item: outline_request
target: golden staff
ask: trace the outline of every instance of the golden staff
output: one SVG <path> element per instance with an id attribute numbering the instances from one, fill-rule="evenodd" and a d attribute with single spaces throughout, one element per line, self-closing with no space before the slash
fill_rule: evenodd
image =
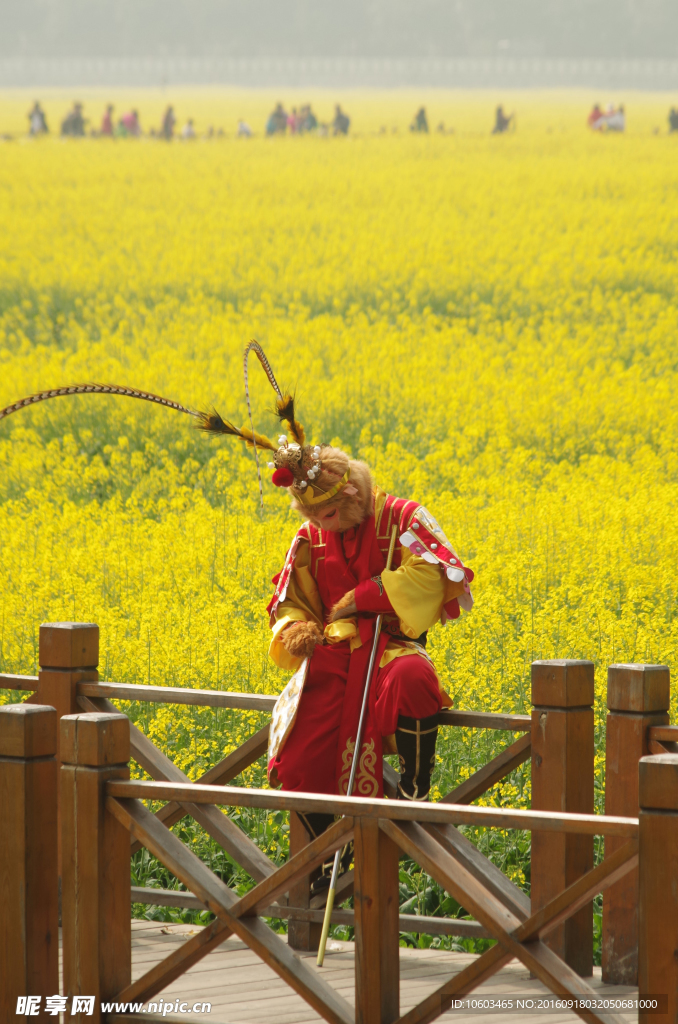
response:
<path id="1" fill-rule="evenodd" d="M 368 666 L 356 739 L 346 795 L 351 797 L 360 756 L 364 724 L 367 712 L 369 691 L 372 678 L 382 624 L 383 614 L 377 616 L 372 648 Z M 317 959 L 318 967 L 323 967 L 325 953 L 335 896 L 338 872 L 343 851 L 342 847 L 336 851 L 331 878 Z M 393 524 L 386 566 L 386 571 L 390 570 L 396 541 L 397 525 Z"/>

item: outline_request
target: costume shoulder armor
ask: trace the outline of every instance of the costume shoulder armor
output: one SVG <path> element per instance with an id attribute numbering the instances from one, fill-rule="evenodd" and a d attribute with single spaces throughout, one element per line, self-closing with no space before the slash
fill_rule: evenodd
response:
<path id="1" fill-rule="evenodd" d="M 400 542 L 412 552 L 432 564 L 440 564 L 452 582 L 471 582 L 474 577 L 473 571 L 463 565 L 437 521 L 423 506 L 418 506 L 410 517 L 407 527 L 400 537 Z"/>
<path id="2" fill-rule="evenodd" d="M 474 603 L 469 584 L 474 578 L 474 572 L 468 567 L 464 566 L 435 518 L 422 506 L 418 506 L 411 517 L 406 530 L 400 536 L 400 543 L 428 563 L 440 565 L 448 580 L 446 598 L 441 617 L 443 625 L 449 619 L 457 619 L 460 614 L 460 605 L 469 612 Z"/>

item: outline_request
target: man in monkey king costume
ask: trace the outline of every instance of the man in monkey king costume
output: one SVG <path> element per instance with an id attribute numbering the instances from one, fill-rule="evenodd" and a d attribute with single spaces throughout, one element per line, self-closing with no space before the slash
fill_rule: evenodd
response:
<path id="1" fill-rule="evenodd" d="M 277 665 L 295 672 L 276 704 L 271 724 L 268 769 L 271 783 L 292 790 L 331 794 L 346 793 L 377 615 L 384 614 L 355 783 L 355 794 L 366 797 L 383 796 L 382 750 L 400 755 L 399 799 L 427 800 L 434 761 L 439 710 L 452 702 L 442 690 L 432 662 L 426 652 L 426 633 L 434 624 L 458 617 L 460 606 L 470 611 L 472 571 L 463 566 L 435 519 L 418 503 L 390 496 L 373 483 L 368 467 L 335 447 L 307 445 L 303 426 L 296 420 L 292 395 L 281 392 L 261 345 L 252 340 L 244 355 L 245 391 L 250 422 L 239 429 L 213 411 L 201 412 L 149 392 L 118 385 L 90 383 L 68 385 L 39 392 L 0 410 L 0 420 L 38 402 L 65 396 L 100 394 L 121 396 L 156 403 L 190 416 L 203 431 L 238 438 L 254 450 L 258 468 L 258 451 L 272 451 L 273 484 L 288 488 L 293 506 L 305 519 L 293 541 L 268 608 L 273 635 L 270 652 Z M 255 432 L 249 403 L 248 353 L 255 352 L 275 392 L 277 417 L 287 432 L 276 443 Z M 321 833 L 332 819 L 326 815 L 306 815 L 305 820 L 312 836 Z M 386 572 L 386 559 L 394 524 L 398 539 L 391 568 Z"/>
<path id="2" fill-rule="evenodd" d="M 351 766 L 363 693 L 377 614 L 384 614 L 354 790 L 361 797 L 383 797 L 382 751 L 400 755 L 399 799 L 427 800 L 434 761 L 439 710 L 453 703 L 442 689 L 426 648 L 426 633 L 435 623 L 458 617 L 460 605 L 468 611 L 473 604 L 469 586 L 474 574 L 461 563 L 435 519 L 418 503 L 390 496 L 373 483 L 368 466 L 336 448 L 304 445 L 303 430 L 292 415 L 285 422 L 295 441 L 281 437 L 274 459 L 273 483 L 288 488 L 294 509 L 306 519 L 293 541 L 268 608 L 273 634 L 270 653 L 278 667 L 297 670 L 276 705 L 272 723 L 268 767 L 270 781 L 286 790 L 345 794 Z M 310 835 L 320 834 L 333 819 L 327 815 L 305 815 Z M 393 524 L 398 536 L 391 570 L 384 570 Z"/>

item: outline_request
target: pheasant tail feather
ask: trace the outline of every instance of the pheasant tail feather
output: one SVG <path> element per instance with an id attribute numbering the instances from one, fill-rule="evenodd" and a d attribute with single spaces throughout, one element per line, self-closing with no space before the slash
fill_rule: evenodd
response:
<path id="1" fill-rule="evenodd" d="M 0 410 L 0 420 L 28 406 L 57 397 L 85 394 L 104 394 L 135 398 L 155 403 L 195 417 L 199 414 L 177 402 L 149 392 L 133 388 L 118 385 L 95 383 L 81 383 L 45 390 L 26 397 Z"/>
<path id="2" fill-rule="evenodd" d="M 276 403 L 276 412 L 282 424 L 286 425 L 294 441 L 302 447 L 305 443 L 306 439 L 304 427 L 295 417 L 294 400 L 294 396 L 287 393 L 283 397 L 278 399 Z"/>
<path id="3" fill-rule="evenodd" d="M 239 429 L 219 415 L 215 409 L 210 412 L 201 412 L 197 414 L 198 421 L 197 428 L 203 431 L 216 434 L 223 434 L 236 437 L 244 441 L 249 449 L 255 446 L 261 449 L 276 451 L 275 447 L 269 439 L 247 427 Z"/>

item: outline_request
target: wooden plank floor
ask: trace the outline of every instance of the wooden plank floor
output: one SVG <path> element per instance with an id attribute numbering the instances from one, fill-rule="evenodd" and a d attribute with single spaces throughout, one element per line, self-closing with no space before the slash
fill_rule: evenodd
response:
<path id="1" fill-rule="evenodd" d="M 203 1020 L 212 1024 L 308 1024 L 322 1020 L 302 999 L 293 992 L 239 940 L 232 937 L 170 985 L 155 1001 L 187 1000 L 191 1006 L 197 1001 L 211 1002 L 211 1014 L 166 1016 L 164 1020 Z M 405 1012 L 471 961 L 472 955 L 431 950 L 401 949 L 401 1012 Z M 198 930 L 195 926 L 133 921 L 133 978 L 137 978 L 176 949 Z M 314 956 L 308 955 L 308 962 L 353 1005 L 354 998 L 354 943 L 330 941 L 324 969 L 317 969 Z M 549 995 L 548 990 L 533 978 L 518 961 L 513 961 L 475 992 L 474 997 L 507 997 L 518 994 L 536 997 Z M 532 1024 L 557 1024 L 579 1020 L 572 1012 L 489 1013 L 476 1011 L 455 1015 L 481 1024 L 528 1021 Z M 595 968 L 591 984 L 602 996 L 636 995 L 637 989 L 601 985 L 600 968 Z M 637 1020 L 637 1014 L 632 1011 L 621 1011 L 628 1023 Z M 438 1019 L 449 1023 L 455 1016 L 451 1010 Z"/>

